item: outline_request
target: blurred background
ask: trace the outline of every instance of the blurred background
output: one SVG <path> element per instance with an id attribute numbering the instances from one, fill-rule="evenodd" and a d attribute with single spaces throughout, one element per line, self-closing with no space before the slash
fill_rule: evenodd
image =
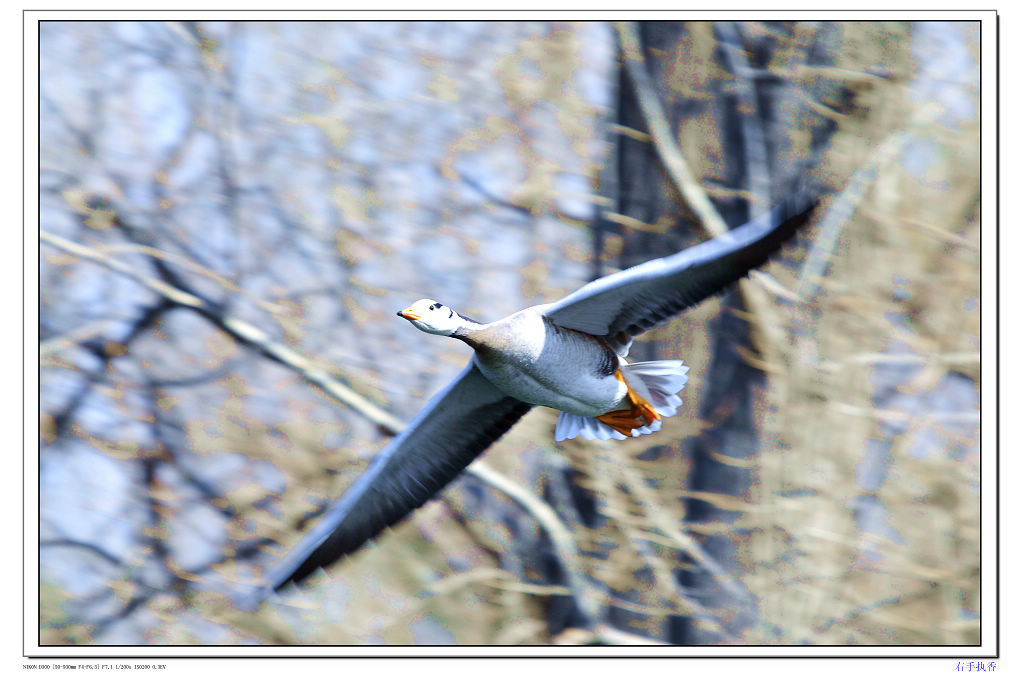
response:
<path id="1" fill-rule="evenodd" d="M 40 643 L 45 644 L 575 644 L 579 643 L 968 645 L 980 642 L 979 23 L 552 23 L 534 22 L 42 23 L 40 28 Z M 555 411 L 536 408 L 439 497 L 362 550 L 249 614 L 235 609 L 228 595 L 275 562 L 388 441 L 470 358 L 466 345 L 417 332 L 393 313 L 426 296 L 483 321 L 559 297 L 598 276 L 680 250 L 711 235 L 688 206 L 689 195 L 705 192 L 730 228 L 777 203 L 807 172 L 826 194 L 811 226 L 758 274 L 639 340 L 633 359 L 681 358 L 692 367 L 683 409 L 655 435 L 622 442 L 552 441 Z"/>

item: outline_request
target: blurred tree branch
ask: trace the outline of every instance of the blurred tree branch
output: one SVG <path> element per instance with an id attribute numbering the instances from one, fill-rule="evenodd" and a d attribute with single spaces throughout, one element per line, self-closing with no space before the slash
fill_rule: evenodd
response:
<path id="1" fill-rule="evenodd" d="M 195 310 L 243 344 L 253 348 L 292 370 L 336 400 L 371 421 L 387 434 L 396 435 L 405 427 L 401 421 L 341 383 L 300 353 L 271 339 L 265 332 L 247 322 L 220 313 L 197 295 L 180 290 L 165 282 L 146 276 L 108 253 L 110 248 L 98 249 L 79 244 L 41 230 L 40 238 L 47 244 L 107 268 L 131 279 L 163 297 L 166 302 Z M 569 581 L 569 588 L 583 617 L 591 624 L 595 622 L 595 610 L 582 573 L 576 548 L 569 531 L 551 508 L 528 490 L 479 461 L 475 461 L 466 471 L 515 501 L 540 524 L 549 536 Z M 151 484 L 154 469 L 147 465 L 146 476 Z M 137 250 L 152 256 L 150 247 Z"/>
<path id="2" fill-rule="evenodd" d="M 705 230 L 713 237 L 723 236 L 729 228 L 695 177 L 681 151 L 646 66 L 637 32 L 632 22 L 614 22 L 625 67 L 651 135 L 651 141 L 672 181 Z M 742 279 L 737 283 L 746 305 L 752 326 L 755 343 L 766 364 L 776 363 L 782 356 L 777 347 L 783 340 L 782 324 L 760 285 L 752 280 Z M 760 135 L 752 123 L 746 122 L 744 127 L 750 130 L 750 139 L 744 139 L 752 160 L 760 160 L 760 144 L 756 140 Z M 771 195 L 755 192 L 764 188 L 756 182 L 752 187 L 752 198 L 768 200 Z M 767 171 L 767 167 L 755 165 L 747 167 L 754 177 L 756 172 Z M 731 44 L 726 51 L 727 55 L 738 47 Z"/>

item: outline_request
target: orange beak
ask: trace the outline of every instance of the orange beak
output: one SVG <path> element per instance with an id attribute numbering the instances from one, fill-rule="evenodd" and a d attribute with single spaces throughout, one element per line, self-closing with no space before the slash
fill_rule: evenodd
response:
<path id="1" fill-rule="evenodd" d="M 409 321 L 415 321 L 421 319 L 419 315 L 412 310 L 412 308 L 407 308 L 395 314 Z"/>

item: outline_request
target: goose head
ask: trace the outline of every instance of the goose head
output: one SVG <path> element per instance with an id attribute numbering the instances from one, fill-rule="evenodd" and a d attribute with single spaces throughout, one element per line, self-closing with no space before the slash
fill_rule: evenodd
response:
<path id="1" fill-rule="evenodd" d="M 427 333 L 446 336 L 450 336 L 459 329 L 463 328 L 466 324 L 464 319 L 449 307 L 431 299 L 420 299 L 407 308 L 397 312 L 397 315 L 409 321 L 418 329 Z"/>

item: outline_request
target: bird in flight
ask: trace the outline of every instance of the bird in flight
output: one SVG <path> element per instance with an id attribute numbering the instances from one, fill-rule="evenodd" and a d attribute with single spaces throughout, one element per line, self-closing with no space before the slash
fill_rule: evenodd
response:
<path id="1" fill-rule="evenodd" d="M 243 605 L 257 605 L 269 595 L 352 552 L 432 498 L 535 405 L 560 410 L 554 434 L 557 441 L 575 438 L 622 440 L 659 431 L 663 418 L 675 415 L 682 402 L 677 393 L 686 385 L 688 367 L 678 360 L 629 363 L 626 358 L 632 338 L 717 293 L 763 263 L 808 220 L 817 202 L 815 193 L 803 187 L 767 213 L 720 236 L 671 255 L 602 277 L 553 303 L 534 306 L 489 323 L 477 322 L 434 300 L 422 299 L 396 314 L 421 331 L 457 339 L 475 349 L 470 363 L 414 417 L 293 549 L 264 575 L 256 592 Z"/>

